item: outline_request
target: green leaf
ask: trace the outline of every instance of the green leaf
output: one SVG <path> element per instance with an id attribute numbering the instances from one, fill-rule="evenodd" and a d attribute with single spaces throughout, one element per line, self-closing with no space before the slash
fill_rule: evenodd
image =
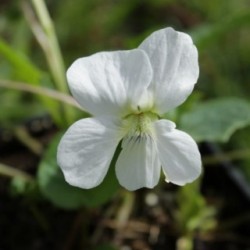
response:
<path id="1" fill-rule="evenodd" d="M 16 78 L 22 81 L 26 81 L 32 83 L 38 83 L 41 77 L 41 71 L 36 68 L 28 59 L 28 58 L 19 51 L 17 51 L 10 47 L 4 40 L 0 39 L 0 53 L 10 64 L 13 68 L 12 69 L 14 74 Z"/>
<path id="2" fill-rule="evenodd" d="M 192 110 L 186 113 L 181 117 L 180 122 L 180 128 L 190 134 L 197 142 L 206 141 L 210 141 L 225 142 L 229 140 L 231 135 L 238 129 L 245 127 L 250 125 L 250 103 L 242 99 L 236 98 L 225 98 L 221 99 L 216 99 L 201 103 L 196 107 Z"/>
<path id="3" fill-rule="evenodd" d="M 4 57 L 5 61 L 7 62 L 10 67 L 10 71 L 12 75 L 9 76 L 9 78 L 28 83 L 32 85 L 38 86 L 42 85 L 48 87 L 53 88 L 53 85 L 50 80 L 47 74 L 42 71 L 35 66 L 21 51 L 18 51 L 13 48 L 2 39 L 0 37 L 0 55 Z M 59 102 L 45 96 L 38 96 L 42 103 L 50 113 L 54 120 L 57 124 L 63 127 L 63 122 L 64 122 L 60 113 L 61 107 Z"/>
<path id="4" fill-rule="evenodd" d="M 56 162 L 56 156 L 57 146 L 61 137 L 61 134 L 56 136 L 48 148 L 42 160 L 39 165 L 38 176 L 38 181 L 41 191 L 45 197 L 57 206 L 67 209 L 75 209 L 83 206 L 90 207 L 95 207 L 100 205 L 106 202 L 113 197 L 118 189 L 119 185 L 115 175 L 114 164 L 115 160 L 117 156 L 118 152 L 117 151 L 115 155 L 108 173 L 104 180 L 102 184 L 95 188 L 87 190 L 71 186 L 65 181 L 62 173 Z"/>

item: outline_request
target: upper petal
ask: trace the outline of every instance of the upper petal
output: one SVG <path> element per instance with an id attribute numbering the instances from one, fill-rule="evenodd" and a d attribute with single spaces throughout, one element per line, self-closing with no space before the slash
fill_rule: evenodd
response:
<path id="1" fill-rule="evenodd" d="M 121 137 L 119 133 L 119 124 L 118 122 L 107 117 L 107 118 L 101 117 L 103 118 L 87 118 L 78 121 L 71 126 L 64 135 L 59 143 L 57 155 L 57 161 L 63 172 L 66 180 L 71 185 L 83 188 L 91 188 L 100 184 L 104 178 L 107 172 L 114 153 Z"/>
<path id="2" fill-rule="evenodd" d="M 143 50 L 148 54 L 153 70 L 153 80 L 150 86 L 151 89 L 155 95 L 156 109 L 157 107 L 158 112 L 162 114 L 183 103 L 192 91 L 195 84 L 198 78 L 199 73 L 198 58 L 198 53 L 196 48 L 194 45 L 190 36 L 184 33 L 175 31 L 171 28 L 166 28 L 153 33 L 143 41 L 139 48 Z"/>
<path id="3" fill-rule="evenodd" d="M 149 85 L 152 79 L 152 69 L 148 58 L 144 51 L 137 49 L 132 50 L 109 52 L 101 52 L 94 55 L 76 60 L 67 71 L 67 77 L 72 94 L 83 108 L 90 113 L 94 115 L 115 115 L 123 113 L 125 108 L 126 110 L 129 105 L 135 106 L 142 94 Z"/>
<path id="4" fill-rule="evenodd" d="M 132 191 L 144 187 L 153 188 L 157 184 L 159 180 L 160 174 L 160 164 L 159 159 L 157 155 L 156 146 L 154 141 L 150 135 L 144 135 L 139 137 L 128 137 L 123 140 L 122 146 L 122 150 L 120 154 L 116 163 L 116 172 L 119 183 L 127 189 Z"/>
<path id="5" fill-rule="evenodd" d="M 196 142 L 187 134 L 181 131 L 175 129 L 169 130 L 169 121 L 165 120 L 160 120 L 155 122 L 155 129 L 157 141 L 157 147 L 159 155 L 163 170 L 166 176 L 166 181 L 174 183 L 178 185 L 183 185 L 190 182 L 194 180 L 200 175 L 201 171 L 201 158 Z"/>

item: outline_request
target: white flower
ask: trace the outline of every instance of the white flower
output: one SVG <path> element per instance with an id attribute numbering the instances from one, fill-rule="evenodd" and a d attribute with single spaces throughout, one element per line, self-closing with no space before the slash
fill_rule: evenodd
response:
<path id="1" fill-rule="evenodd" d="M 161 167 L 166 177 L 166 181 L 179 185 L 183 185 L 196 179 L 201 171 L 201 160 L 198 148 L 194 140 L 187 134 L 176 129 L 173 122 L 161 118 L 163 114 L 183 103 L 192 91 L 199 75 L 198 54 L 190 36 L 181 32 L 177 32 L 171 28 L 167 28 L 155 32 L 148 37 L 137 49 L 124 51 L 106 52 L 101 52 L 94 55 L 76 60 L 68 70 L 67 75 L 69 86 L 74 97 L 83 108 L 94 116 L 93 117 L 80 120 L 73 124 L 64 135 L 58 147 L 58 163 L 62 170 L 67 182 L 74 186 L 85 188 L 93 188 L 102 182 L 108 170 L 112 158 L 118 144 L 122 139 L 122 150 L 116 163 L 116 174 L 120 184 L 129 190 L 134 190 L 144 187 L 152 188 L 159 182 Z"/>

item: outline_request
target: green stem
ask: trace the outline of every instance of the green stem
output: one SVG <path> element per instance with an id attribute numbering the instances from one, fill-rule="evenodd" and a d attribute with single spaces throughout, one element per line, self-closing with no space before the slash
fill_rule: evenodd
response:
<path id="1" fill-rule="evenodd" d="M 127 223 L 132 211 L 134 204 L 135 200 L 135 196 L 134 193 L 128 191 L 124 191 L 123 201 L 122 205 L 119 210 L 116 217 L 116 221 L 117 225 L 119 228 L 123 228 L 123 226 Z"/>
<path id="2" fill-rule="evenodd" d="M 47 60 L 49 64 L 52 75 L 55 81 L 55 83 L 58 89 L 59 90 L 64 93 L 68 93 L 68 90 L 65 77 L 65 68 L 62 55 L 60 49 L 59 45 L 52 21 L 49 14 L 45 4 L 43 0 L 32 0 L 32 3 L 42 27 L 47 39 L 47 46 L 48 44 L 47 50 L 44 51 L 47 57 Z"/>
<path id="3" fill-rule="evenodd" d="M 240 150 L 236 150 L 224 153 L 219 153 L 215 155 L 211 156 L 204 156 L 202 159 L 203 163 L 206 165 L 215 165 L 221 162 L 230 160 L 230 161 L 234 160 L 238 160 L 248 158 L 250 158 L 250 149 L 242 149 Z"/>
<path id="4" fill-rule="evenodd" d="M 76 102 L 70 95 L 64 94 L 55 90 L 50 89 L 48 88 L 35 86 L 28 84 L 30 83 L 17 82 L 8 80 L 0 79 L 0 87 L 10 89 L 23 91 L 35 94 L 40 95 L 46 96 L 72 106 L 80 109 L 80 107 Z"/>
<path id="5" fill-rule="evenodd" d="M 114 237 L 114 241 L 117 241 L 122 238 L 124 228 L 127 224 L 129 220 L 131 213 L 133 209 L 135 200 L 135 196 L 134 193 L 128 191 L 124 191 L 124 193 L 122 193 L 123 197 L 122 196 L 123 200 L 122 203 L 117 212 L 115 220 L 116 224 L 116 229 L 117 229 Z"/>
<path id="6" fill-rule="evenodd" d="M 28 132 L 26 128 L 22 126 L 20 126 L 15 128 L 14 132 L 16 136 L 19 140 L 24 145 L 32 152 L 38 156 L 42 156 L 41 155 L 43 151 L 43 147 L 41 143 L 37 140 L 32 137 Z"/>
<path id="7" fill-rule="evenodd" d="M 49 13 L 43 0 L 31 0 L 35 11 L 39 21 L 39 23 L 36 19 L 29 5 L 26 1 L 23 1 L 22 4 L 23 11 L 37 40 L 39 43 L 44 53 L 52 76 L 56 87 L 60 92 L 68 94 L 69 92 L 67 85 L 65 74 L 65 68 L 63 59 L 57 38 L 52 20 L 51 19 Z M 66 105 L 63 105 L 63 114 L 66 120 L 67 125 L 71 124 L 74 120 L 75 116 L 74 110 L 70 107 Z"/>
<path id="8" fill-rule="evenodd" d="M 2 163 L 0 163 L 0 175 L 2 175 L 13 178 L 14 177 L 18 177 L 30 182 L 35 180 L 34 179 L 31 175 L 30 175 L 18 169 L 7 165 Z"/>

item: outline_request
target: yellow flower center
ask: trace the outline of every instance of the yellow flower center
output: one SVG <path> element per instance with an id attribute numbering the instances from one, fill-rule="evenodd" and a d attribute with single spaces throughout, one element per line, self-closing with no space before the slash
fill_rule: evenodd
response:
<path id="1" fill-rule="evenodd" d="M 158 115 L 152 112 L 149 111 L 145 112 L 133 113 L 126 116 L 123 120 L 123 127 L 125 130 L 126 137 L 132 139 L 142 138 L 148 135 L 151 135 L 153 130 L 152 129 L 152 123 L 157 120 L 159 119 Z"/>

